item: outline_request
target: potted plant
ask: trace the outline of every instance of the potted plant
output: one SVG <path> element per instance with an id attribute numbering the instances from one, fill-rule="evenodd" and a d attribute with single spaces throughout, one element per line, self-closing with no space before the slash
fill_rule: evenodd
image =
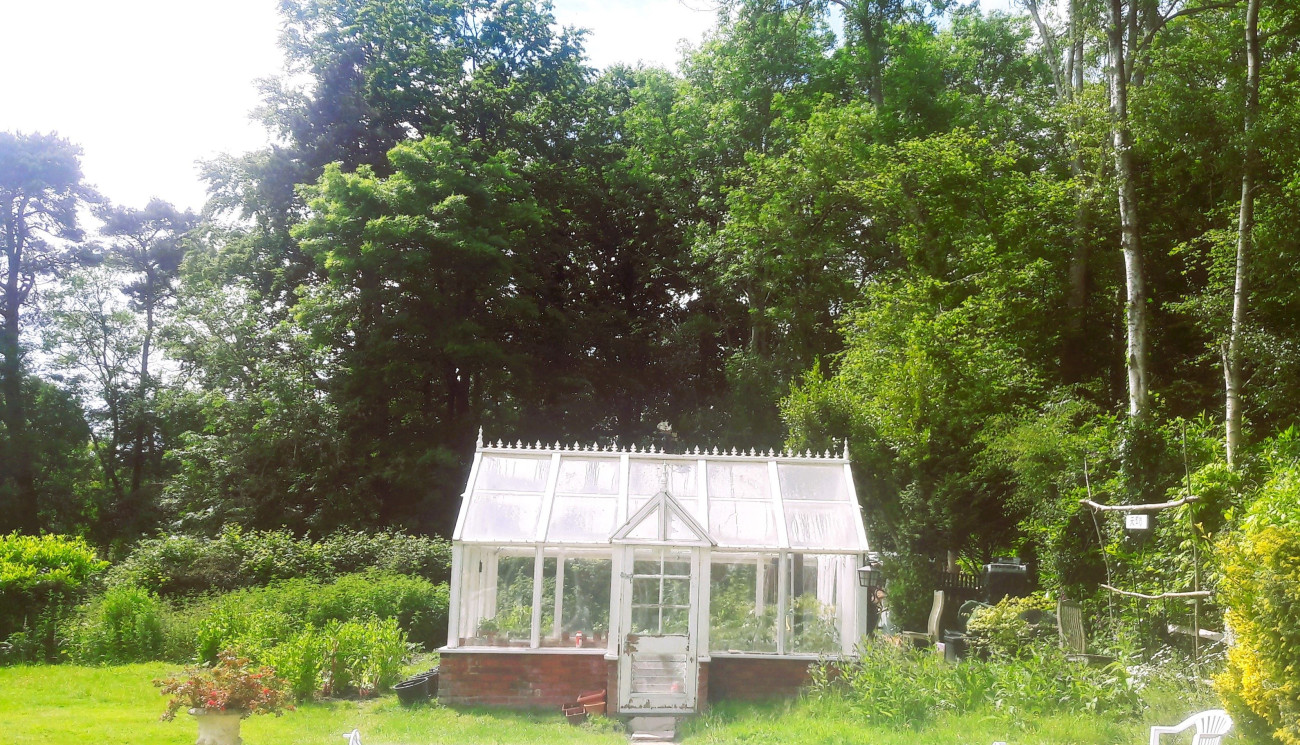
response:
<path id="1" fill-rule="evenodd" d="M 284 686 L 271 668 L 254 667 L 248 659 L 228 651 L 221 654 L 217 663 L 211 667 L 190 667 L 184 673 L 153 681 L 163 694 L 172 696 L 161 719 L 171 721 L 181 709 L 187 709 L 198 725 L 197 745 L 242 745 L 239 731 L 240 721 L 249 715 L 271 713 L 279 716 L 287 706 Z"/>
<path id="2" fill-rule="evenodd" d="M 592 633 L 593 639 L 597 644 L 605 642 L 606 629 L 604 623 L 597 621 L 592 624 Z"/>
<path id="3" fill-rule="evenodd" d="M 486 639 L 486 644 L 494 646 L 496 642 L 496 638 L 499 628 L 497 621 L 491 618 L 481 620 L 478 626 L 478 635 Z"/>

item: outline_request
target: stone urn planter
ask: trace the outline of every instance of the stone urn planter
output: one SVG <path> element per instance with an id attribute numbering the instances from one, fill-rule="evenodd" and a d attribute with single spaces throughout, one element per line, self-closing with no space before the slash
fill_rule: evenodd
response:
<path id="1" fill-rule="evenodd" d="M 189 713 L 196 720 L 198 727 L 198 737 L 195 745 L 242 745 L 242 740 L 240 736 L 240 723 L 246 714 L 241 711 L 225 711 L 190 708 Z"/>

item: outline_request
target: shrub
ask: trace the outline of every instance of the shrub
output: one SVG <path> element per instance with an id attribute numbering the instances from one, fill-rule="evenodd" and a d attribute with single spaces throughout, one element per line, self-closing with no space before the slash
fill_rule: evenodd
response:
<path id="1" fill-rule="evenodd" d="M 914 554 L 900 554 L 885 557 L 882 568 L 886 582 L 886 606 L 890 609 L 892 623 L 902 630 L 925 630 L 933 601 L 934 571 L 928 559 Z"/>
<path id="2" fill-rule="evenodd" d="M 120 664 L 155 660 L 162 656 L 164 647 L 163 618 L 164 609 L 157 596 L 145 590 L 128 585 L 108 589 L 104 594 L 79 609 L 77 616 L 68 628 L 65 649 L 74 661 L 83 664 Z"/>
<path id="3" fill-rule="evenodd" d="M 106 580 L 110 586 L 132 585 L 148 589 L 166 598 L 262 586 L 277 581 L 301 578 L 327 580 L 339 575 L 371 569 L 423 577 L 433 582 L 447 578 L 451 552 L 446 540 L 388 532 L 370 534 L 354 532 L 336 533 L 318 542 L 294 536 L 287 531 L 247 531 L 231 526 L 214 538 L 168 536 L 141 540 L 125 560 L 111 569 Z"/>
<path id="4" fill-rule="evenodd" d="M 1049 611 L 1051 604 L 1041 594 L 1020 598 L 1006 597 L 995 605 L 978 607 L 971 615 L 966 625 L 966 632 L 971 649 L 976 653 L 994 657 L 1009 658 L 1032 654 L 1034 647 L 1043 643 L 1055 644 L 1057 633 L 1056 621 Z"/>
<path id="5" fill-rule="evenodd" d="M 1227 618 L 1238 639 L 1229 650 L 1227 668 L 1215 680 L 1226 707 L 1245 731 L 1263 739 L 1270 737 L 1285 745 L 1300 745 L 1300 638 L 1300 459 L 1273 456 L 1273 473 L 1248 511 L 1236 533 L 1225 536 L 1218 544 L 1223 558 L 1221 592 L 1227 608 Z M 1288 435 L 1282 445 L 1292 444 L 1294 436 Z"/>
<path id="6" fill-rule="evenodd" d="M 177 614 L 192 618 L 197 657 L 211 662 L 221 650 L 233 647 L 249 653 L 272 648 L 294 637 L 307 628 L 325 628 L 328 624 L 371 619 L 391 619 L 416 643 L 432 649 L 445 641 L 448 595 L 447 584 L 434 585 L 422 578 L 376 572 L 342 576 L 330 583 L 301 579 L 278 582 L 266 587 L 241 590 L 195 601 Z"/>
<path id="7" fill-rule="evenodd" d="M 1104 711 L 1121 715 L 1136 714 L 1140 701 L 1137 688 L 1121 664 L 1100 668 L 1071 663 L 1057 648 L 1034 646 L 1030 654 L 1017 658 L 999 658 L 988 661 L 968 660 L 959 665 L 948 665 L 935 652 L 900 648 L 874 639 L 862 646 L 859 660 L 825 664 L 813 675 L 813 695 L 842 697 L 846 704 L 869 720 L 891 726 L 923 724 L 941 712 L 966 714 L 990 711 L 1016 717 L 1026 714 L 1092 714 Z"/>
<path id="8" fill-rule="evenodd" d="M 57 660 L 59 632 L 85 594 L 87 586 L 107 565 L 83 539 L 58 535 L 26 536 L 15 533 L 0 537 L 0 662 L 19 661 L 53 661 Z"/>
<path id="9" fill-rule="evenodd" d="M 404 632 L 399 628 L 395 619 L 373 619 L 362 622 L 331 623 L 321 629 L 309 629 L 263 653 L 259 658 L 273 667 L 288 684 L 294 696 L 300 700 L 309 700 L 318 695 L 340 695 L 356 692 L 364 697 L 389 689 L 401 679 L 402 667 L 411 651 Z"/>

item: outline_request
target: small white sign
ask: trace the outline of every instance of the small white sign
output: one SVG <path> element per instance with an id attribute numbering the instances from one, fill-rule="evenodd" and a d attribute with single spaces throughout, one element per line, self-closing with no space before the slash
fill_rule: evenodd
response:
<path id="1" fill-rule="evenodd" d="M 1150 527 L 1150 522 L 1149 515 L 1145 514 L 1127 514 L 1125 517 L 1125 527 L 1129 530 L 1148 530 Z"/>

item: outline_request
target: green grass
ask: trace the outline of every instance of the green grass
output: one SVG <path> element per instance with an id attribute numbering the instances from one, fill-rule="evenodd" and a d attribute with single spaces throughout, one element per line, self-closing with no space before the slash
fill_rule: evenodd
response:
<path id="1" fill-rule="evenodd" d="M 1191 702 L 1184 691 L 1148 691 L 1146 712 L 1137 719 L 1118 721 L 1102 716 L 1053 716 L 1022 719 L 1006 714 L 940 716 L 928 724 L 914 728 L 874 724 L 854 715 L 849 707 L 830 700 L 803 699 L 769 704 L 723 703 L 685 726 L 683 742 L 689 745 L 745 744 L 750 745 L 987 745 L 1000 740 L 1012 745 L 1105 745 L 1146 743 L 1150 725 L 1176 723 L 1189 713 L 1215 705 L 1209 694 Z M 73 745 L 90 742 L 106 745 L 189 745 L 196 738 L 196 726 L 185 715 L 170 723 L 158 721 L 165 701 L 150 682 L 181 667 L 164 662 L 115 667 L 27 666 L 0 668 L 0 733 L 7 744 Z M 343 742 L 342 734 L 358 726 L 367 745 L 420 745 L 448 742 L 493 745 L 571 743 L 626 743 L 625 737 L 615 732 L 572 727 L 563 722 L 558 712 L 520 713 L 499 711 L 452 709 L 434 705 L 405 710 L 392 695 L 369 701 L 333 701 L 302 706 L 278 718 L 263 716 L 246 719 L 241 732 L 247 745 L 325 745 Z M 431 661 L 428 657 L 410 667 L 424 670 Z M 1167 738 L 1169 745 L 1187 741 Z"/>
<path id="2" fill-rule="evenodd" d="M 112 667 L 94 668 L 69 665 L 0 667 L 0 740 L 15 745 L 85 745 L 192 745 L 198 730 L 188 716 L 180 715 L 175 722 L 159 722 L 165 700 L 150 681 L 182 667 L 164 662 Z M 572 727 L 564 722 L 559 712 L 527 714 L 477 710 L 455 710 L 435 705 L 404 709 L 391 694 L 371 701 L 335 701 L 301 706 L 281 717 L 257 716 L 244 721 L 241 733 L 246 745 L 326 745 L 344 742 L 341 734 L 360 727 L 366 745 L 422 745 L 436 743 L 471 743 L 487 745 L 548 745 L 552 743 L 626 743 L 624 735 Z"/>
<path id="3" fill-rule="evenodd" d="M 1217 705 L 1208 694 L 1193 702 L 1175 691 L 1150 693 L 1146 712 L 1136 719 L 1119 721 L 1105 716 L 1047 716 L 1024 717 L 994 712 L 962 716 L 940 715 L 929 723 L 915 727 L 874 724 L 854 714 L 848 706 L 831 700 L 803 699 L 758 705 L 727 702 L 713 706 L 707 714 L 687 724 L 682 741 L 691 745 L 879 745 L 987 745 L 999 741 L 1014 745 L 1140 745 L 1148 741 L 1150 725 L 1178 723 L 1189 714 Z M 1191 736 L 1165 738 L 1166 745 L 1185 745 Z M 1224 742 L 1239 742 L 1232 734 Z"/>

